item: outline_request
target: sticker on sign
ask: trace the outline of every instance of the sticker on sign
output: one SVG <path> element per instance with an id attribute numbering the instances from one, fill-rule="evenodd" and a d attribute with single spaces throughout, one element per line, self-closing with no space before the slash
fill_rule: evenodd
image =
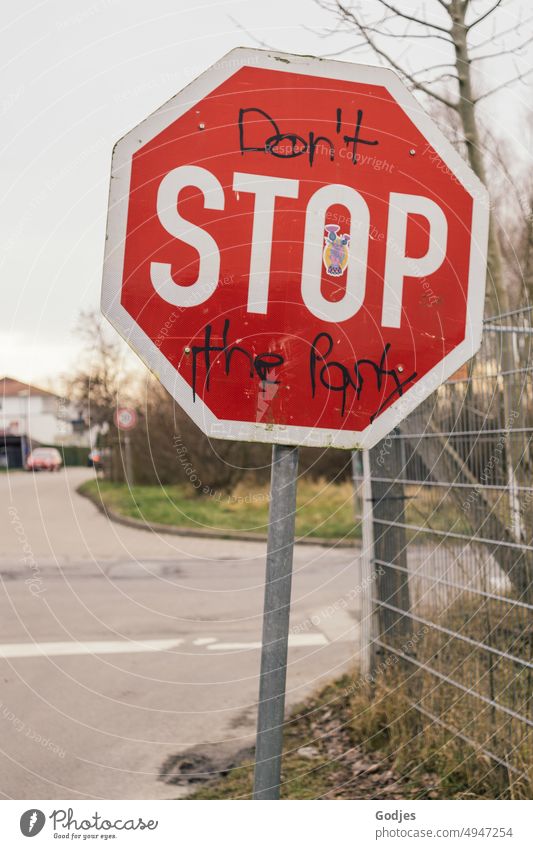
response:
<path id="1" fill-rule="evenodd" d="M 102 300 L 105 315 L 205 433 L 220 438 L 345 448 L 372 447 L 475 353 L 480 345 L 485 285 L 489 205 L 486 190 L 393 72 L 381 68 L 239 48 L 224 58 L 120 140 L 114 149 Z"/>

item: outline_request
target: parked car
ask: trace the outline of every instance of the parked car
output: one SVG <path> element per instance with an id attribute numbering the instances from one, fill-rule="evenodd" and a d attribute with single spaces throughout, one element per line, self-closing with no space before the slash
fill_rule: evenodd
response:
<path id="1" fill-rule="evenodd" d="M 60 453 L 56 448 L 50 447 L 40 447 L 34 449 L 28 456 L 26 462 L 26 469 L 29 471 L 60 471 L 62 464 L 62 458 Z"/>
<path id="2" fill-rule="evenodd" d="M 103 450 L 95 448 L 89 452 L 88 457 L 88 466 L 93 467 L 97 470 L 101 470 L 103 467 Z"/>

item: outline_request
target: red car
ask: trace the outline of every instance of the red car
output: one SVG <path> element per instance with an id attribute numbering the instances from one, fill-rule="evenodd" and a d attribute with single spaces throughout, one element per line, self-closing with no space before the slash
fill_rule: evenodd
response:
<path id="1" fill-rule="evenodd" d="M 33 450 L 28 456 L 26 462 L 26 469 L 29 471 L 60 471 L 62 464 L 62 460 L 61 455 L 56 448 L 48 447 L 41 447 Z"/>

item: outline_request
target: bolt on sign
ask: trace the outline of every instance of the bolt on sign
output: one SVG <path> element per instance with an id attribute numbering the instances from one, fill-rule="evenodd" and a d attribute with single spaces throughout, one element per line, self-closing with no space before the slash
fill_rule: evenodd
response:
<path id="1" fill-rule="evenodd" d="M 371 447 L 477 351 L 481 337 L 489 205 L 482 185 L 393 72 L 381 68 L 237 48 L 122 138 L 114 148 L 102 303 L 104 313 L 195 422 L 210 437 L 347 448 Z"/>

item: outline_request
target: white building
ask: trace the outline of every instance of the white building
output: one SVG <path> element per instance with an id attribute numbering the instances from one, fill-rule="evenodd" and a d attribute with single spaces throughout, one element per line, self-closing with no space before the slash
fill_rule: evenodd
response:
<path id="1" fill-rule="evenodd" d="M 67 399 L 53 393 L 5 376 L 0 381 L 0 433 L 14 437 L 23 437 L 27 440 L 45 445 L 89 445 L 88 433 L 83 422 L 79 420 L 76 411 Z"/>

